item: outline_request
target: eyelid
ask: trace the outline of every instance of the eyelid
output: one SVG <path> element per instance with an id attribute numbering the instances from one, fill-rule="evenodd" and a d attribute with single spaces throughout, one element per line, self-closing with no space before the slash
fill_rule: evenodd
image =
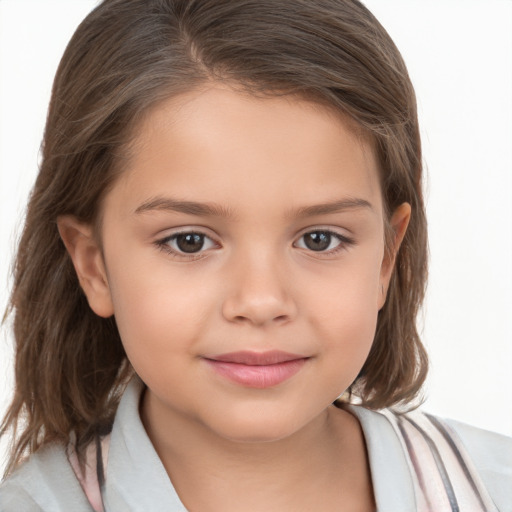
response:
<path id="1" fill-rule="evenodd" d="M 171 241 L 180 235 L 189 234 L 195 234 L 203 236 L 205 239 L 209 239 L 215 247 L 220 247 L 219 242 L 212 236 L 206 233 L 204 228 L 190 226 L 179 228 L 178 229 L 156 240 L 154 243 L 158 248 L 176 259 L 189 260 L 196 260 L 201 259 L 207 255 L 203 254 L 207 252 L 212 248 L 202 249 L 197 252 L 191 253 L 182 252 L 171 247 L 169 243 Z"/>
<path id="2" fill-rule="evenodd" d="M 350 236 L 348 236 L 331 227 L 317 226 L 313 226 L 305 229 L 297 236 L 293 246 L 319 257 L 326 256 L 331 256 L 354 245 L 356 241 Z M 195 253 L 190 253 L 182 252 L 173 248 L 169 245 L 169 241 L 174 239 L 178 236 L 184 234 L 197 234 L 203 236 L 211 241 L 218 249 L 222 245 L 212 236 L 207 233 L 208 230 L 202 227 L 187 226 L 179 228 L 163 237 L 157 239 L 154 243 L 158 248 L 174 258 L 184 260 L 197 260 L 206 257 L 208 252 L 213 248 L 202 249 Z M 333 249 L 322 251 L 315 251 L 306 247 L 297 247 L 297 241 L 306 235 L 315 232 L 320 232 L 327 233 L 340 241 Z"/>
<path id="3" fill-rule="evenodd" d="M 302 239 L 306 235 L 310 233 L 320 232 L 327 233 L 339 240 L 338 245 L 332 249 L 323 251 L 315 251 L 306 247 L 297 247 L 306 251 L 311 254 L 319 256 L 331 256 L 343 250 L 347 250 L 351 246 L 355 245 L 355 241 L 352 237 L 342 233 L 335 229 L 330 227 L 316 226 L 306 228 L 300 233 L 293 245 L 296 246 L 298 240 Z"/>

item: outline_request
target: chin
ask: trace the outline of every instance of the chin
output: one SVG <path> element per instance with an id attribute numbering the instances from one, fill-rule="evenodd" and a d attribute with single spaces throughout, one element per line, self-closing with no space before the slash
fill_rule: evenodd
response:
<path id="1" fill-rule="evenodd" d="M 214 431 L 219 436 L 231 442 L 252 444 L 259 443 L 269 443 L 279 441 L 289 437 L 293 435 L 304 427 L 308 422 L 304 418 L 290 417 L 282 412 L 264 413 L 258 414 L 255 410 L 254 413 L 242 416 L 226 414 L 223 417 L 221 422 L 215 421 L 214 424 L 210 423 L 210 429 Z"/>

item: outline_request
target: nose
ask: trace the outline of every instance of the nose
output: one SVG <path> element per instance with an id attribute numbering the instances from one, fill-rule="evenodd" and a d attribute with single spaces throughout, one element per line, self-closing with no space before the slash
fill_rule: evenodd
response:
<path id="1" fill-rule="evenodd" d="M 275 259 L 260 256 L 259 258 L 241 258 L 239 263 L 232 265 L 229 274 L 230 285 L 228 294 L 223 303 L 222 310 L 223 315 L 228 321 L 243 324 L 249 324 L 257 326 L 286 323 L 292 320 L 297 312 L 297 306 L 292 296 L 286 270 Z"/>

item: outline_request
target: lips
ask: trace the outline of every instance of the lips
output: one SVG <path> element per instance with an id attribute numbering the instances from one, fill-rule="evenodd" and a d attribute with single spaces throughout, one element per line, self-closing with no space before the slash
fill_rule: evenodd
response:
<path id="1" fill-rule="evenodd" d="M 205 358 L 206 363 L 219 375 L 233 382 L 243 386 L 261 389 L 276 386 L 291 378 L 300 371 L 309 358 L 304 356 L 280 351 L 255 352 L 251 351 L 241 351 L 212 356 Z"/>

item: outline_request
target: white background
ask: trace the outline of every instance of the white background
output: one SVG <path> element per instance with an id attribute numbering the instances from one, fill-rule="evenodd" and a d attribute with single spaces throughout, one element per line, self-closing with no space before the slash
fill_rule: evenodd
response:
<path id="1" fill-rule="evenodd" d="M 512 59 L 512 0 L 366 0 L 366 4 L 382 22 L 402 51 L 417 91 L 427 173 L 426 185 L 431 254 L 430 286 L 423 316 L 424 338 L 431 356 L 431 371 L 425 392 L 427 397 L 424 409 L 489 429 L 512 435 Z M 79 22 L 97 2 L 89 0 L 0 0 L 0 312 L 4 311 L 8 299 L 9 269 L 28 194 L 37 171 L 38 155 L 53 76 L 66 44 Z M 12 387 L 12 345 L 8 325 L 3 325 L 0 337 L 0 411 L 4 412 Z M 0 452 L 0 471 L 3 464 Z"/>

